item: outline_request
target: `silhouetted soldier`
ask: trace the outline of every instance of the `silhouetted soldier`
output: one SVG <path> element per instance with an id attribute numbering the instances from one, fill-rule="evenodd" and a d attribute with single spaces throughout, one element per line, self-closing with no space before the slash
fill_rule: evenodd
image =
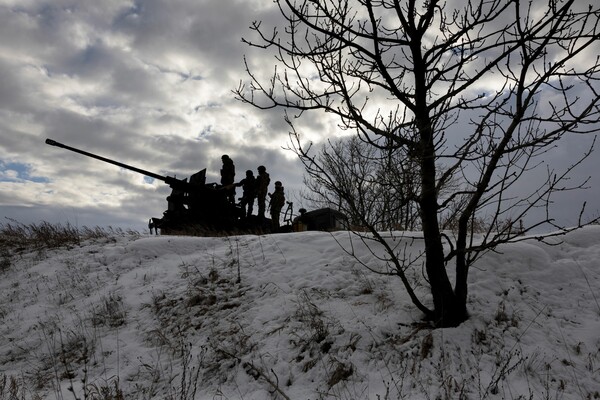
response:
<path id="1" fill-rule="evenodd" d="M 242 179 L 240 182 L 235 184 L 235 186 L 241 186 L 243 189 L 243 194 L 241 199 L 241 203 L 242 208 L 246 211 L 246 217 L 250 217 L 252 213 L 253 209 L 254 200 L 256 196 L 256 180 L 251 170 L 246 170 L 246 178 Z M 247 205 L 247 211 L 245 210 Z"/>
<path id="2" fill-rule="evenodd" d="M 235 173 L 235 167 L 233 162 L 228 155 L 222 155 L 221 159 L 223 163 L 222 169 L 220 170 L 221 178 L 221 185 L 224 186 L 232 185 L 234 183 Z M 227 198 L 231 204 L 235 203 L 235 186 L 231 186 L 226 189 Z"/>
<path id="3" fill-rule="evenodd" d="M 265 215 L 265 210 L 266 206 L 265 203 L 268 190 L 268 186 L 270 182 L 270 178 L 267 172 L 265 167 L 261 165 L 257 168 L 258 172 L 258 176 L 256 179 L 257 186 L 258 210 L 258 217 L 264 219 Z"/>
<path id="4" fill-rule="evenodd" d="M 281 224 L 279 223 L 281 210 L 285 204 L 285 200 L 284 189 L 280 181 L 276 181 L 274 193 L 269 194 L 270 200 L 269 204 L 272 223 L 272 232 L 277 232 Z"/>

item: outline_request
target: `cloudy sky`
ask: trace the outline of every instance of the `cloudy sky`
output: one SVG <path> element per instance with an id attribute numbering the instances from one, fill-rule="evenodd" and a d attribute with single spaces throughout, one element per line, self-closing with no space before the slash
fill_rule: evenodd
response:
<path id="1" fill-rule="evenodd" d="M 26 221 L 42 219 L 83 224 L 104 224 L 144 226 L 148 216 L 160 216 L 166 205 L 165 199 L 170 190 L 161 182 L 150 182 L 142 176 L 44 144 L 48 138 L 164 175 L 175 175 L 182 178 L 206 167 L 209 182 L 218 181 L 221 155 L 227 153 L 233 158 L 241 180 L 244 171 L 264 163 L 274 180 L 283 180 L 291 198 L 302 180 L 302 170 L 294 155 L 282 149 L 288 142 L 288 130 L 280 112 L 260 112 L 235 100 L 232 92 L 244 78 L 243 56 L 252 52 L 241 40 L 253 20 L 271 18 L 270 0 L 179 0 L 175 1 L 71 0 L 1 0 L 0 5 L 0 208 L 1 216 Z"/>
<path id="2" fill-rule="evenodd" d="M 245 170 L 264 164 L 274 180 L 281 180 L 296 209 L 301 206 L 302 167 L 294 154 L 282 148 L 289 146 L 288 129 L 281 110 L 261 111 L 236 101 L 232 92 L 246 76 L 242 57 L 248 56 L 255 70 L 270 71 L 272 60 L 243 44 L 241 38 L 250 35 L 249 26 L 253 20 L 273 20 L 279 16 L 270 0 L 0 0 L 0 216 L 28 223 L 42 220 L 92 226 L 107 225 L 144 229 L 148 217 L 162 215 L 170 189 L 163 183 L 45 144 L 47 138 L 164 175 L 184 177 L 206 167 L 209 183 L 218 181 L 221 154 L 229 154 L 235 162 L 239 180 Z M 589 200 L 588 208 L 597 214 L 600 183 L 596 175 L 587 193 L 572 195 L 556 206 L 572 212 L 574 201 Z M 335 124 L 313 113 L 310 134 L 335 135 Z M 571 146 L 555 155 L 557 163 L 568 163 Z M 592 157 L 580 172 L 590 174 L 597 166 L 597 157 Z"/>

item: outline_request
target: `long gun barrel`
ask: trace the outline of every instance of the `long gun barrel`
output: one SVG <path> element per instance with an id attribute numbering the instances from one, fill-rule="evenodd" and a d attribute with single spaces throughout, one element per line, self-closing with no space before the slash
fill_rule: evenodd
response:
<path id="1" fill-rule="evenodd" d="M 51 139 L 46 139 L 45 144 L 62 148 L 108 163 L 127 169 L 128 169 L 146 176 L 154 178 L 165 182 L 174 188 L 183 188 L 187 186 L 185 182 L 176 178 L 163 176 L 152 172 L 135 167 L 116 161 L 91 153 L 63 144 Z"/>

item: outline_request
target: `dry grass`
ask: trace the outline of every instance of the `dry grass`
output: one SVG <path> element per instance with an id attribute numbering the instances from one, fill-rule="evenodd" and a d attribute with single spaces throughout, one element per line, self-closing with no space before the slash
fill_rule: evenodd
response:
<path id="1" fill-rule="evenodd" d="M 138 232 L 131 230 L 125 231 L 119 228 L 105 227 L 95 227 L 91 228 L 86 226 L 80 227 L 74 226 L 69 223 L 65 224 L 44 222 L 28 224 L 24 224 L 8 218 L 6 223 L 0 223 L 0 252 L 4 254 L 9 251 L 16 251 L 28 249 L 36 249 L 78 246 L 83 241 L 90 239 L 111 238 L 111 237 L 127 235 L 138 235 Z"/>

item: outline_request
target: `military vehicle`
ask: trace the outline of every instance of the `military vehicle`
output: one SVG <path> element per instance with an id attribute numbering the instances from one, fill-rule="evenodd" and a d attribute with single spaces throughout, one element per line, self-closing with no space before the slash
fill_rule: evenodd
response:
<path id="1" fill-rule="evenodd" d="M 293 219 L 292 224 L 292 228 L 294 232 L 307 231 L 324 231 L 347 230 L 349 227 L 349 222 L 347 216 L 340 212 L 331 208 L 322 208 L 308 212 L 303 208 L 299 210 L 300 215 Z"/>

